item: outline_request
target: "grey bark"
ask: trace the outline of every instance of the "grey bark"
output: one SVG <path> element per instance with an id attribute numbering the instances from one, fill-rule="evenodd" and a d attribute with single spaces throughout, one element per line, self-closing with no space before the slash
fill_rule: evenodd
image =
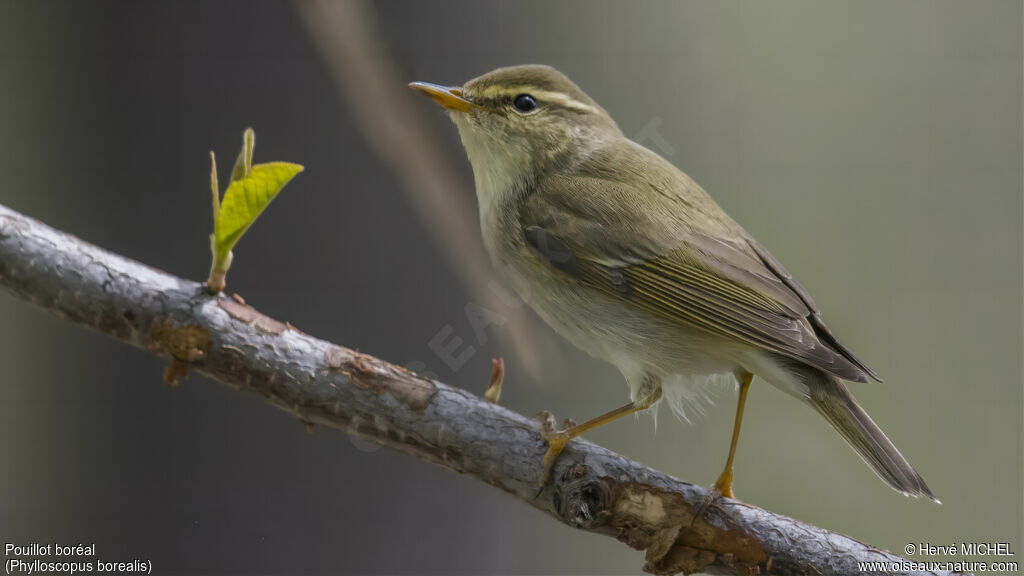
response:
<path id="1" fill-rule="evenodd" d="M 8 292 L 68 320 L 170 359 L 165 378 L 172 381 L 191 368 L 229 386 L 264 397 L 269 403 L 304 421 L 354 434 L 493 485 L 570 526 L 616 538 L 634 548 L 647 551 L 644 569 L 653 573 L 697 573 L 810 575 L 895 574 L 951 574 L 897 569 L 861 573 L 857 562 L 899 563 L 909 561 L 833 532 L 732 500 L 720 499 L 698 513 L 708 491 L 631 461 L 583 439 L 573 440 L 560 459 L 550 484 L 538 495 L 537 484 L 545 449 L 538 423 L 475 395 L 420 376 L 376 358 L 311 337 L 228 296 L 210 296 L 202 284 L 178 278 L 81 241 L 0 205 L 0 285 Z"/>

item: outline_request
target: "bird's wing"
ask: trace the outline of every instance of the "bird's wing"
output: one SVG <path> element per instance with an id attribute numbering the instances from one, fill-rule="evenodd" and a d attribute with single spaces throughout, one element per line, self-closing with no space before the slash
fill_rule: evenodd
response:
<path id="1" fill-rule="evenodd" d="M 838 342 L 825 325 L 813 300 L 772 255 L 737 225 L 690 179 L 676 169 L 646 171 L 646 175 L 664 173 L 663 180 L 640 179 L 648 189 L 640 190 L 616 169 L 614 159 L 604 160 L 604 173 L 591 169 L 579 171 L 571 177 L 555 177 L 540 183 L 535 193 L 527 195 L 519 211 L 525 241 L 557 270 L 597 289 L 611 292 L 662 317 L 796 359 L 847 380 L 866 381 L 868 376 L 878 377 Z M 643 162 L 666 162 L 649 152 L 653 159 L 642 156 Z"/>

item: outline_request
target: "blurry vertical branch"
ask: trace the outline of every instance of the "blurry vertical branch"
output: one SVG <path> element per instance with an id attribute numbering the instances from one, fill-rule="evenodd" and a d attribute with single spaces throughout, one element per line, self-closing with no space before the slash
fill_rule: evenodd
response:
<path id="1" fill-rule="evenodd" d="M 355 122 L 367 142 L 381 160 L 400 180 L 410 202 L 452 267 L 469 288 L 478 307 L 501 316 L 503 327 L 511 339 L 518 357 L 516 365 L 535 377 L 540 373 L 543 350 L 550 349 L 543 340 L 548 331 L 537 324 L 519 303 L 511 304 L 515 297 L 489 278 L 490 264 L 482 248 L 475 223 L 478 219 L 471 198 L 466 192 L 471 187 L 457 173 L 450 158 L 437 145 L 437 138 L 431 131 L 428 117 L 406 86 L 409 79 L 402 77 L 386 47 L 376 36 L 377 25 L 371 6 L 361 0 L 297 0 L 295 5 L 341 92 Z M 462 366 L 474 350 L 458 341 L 449 327 L 444 327 L 431 342 L 431 347 L 453 371 Z"/>
<path id="2" fill-rule="evenodd" d="M 928 568 L 832 532 L 725 498 L 704 507 L 707 491 L 631 461 L 582 439 L 571 441 L 555 468 L 550 486 L 536 494 L 545 446 L 537 423 L 478 396 L 423 377 L 379 359 L 309 336 L 248 306 L 240 299 L 210 294 L 205 285 L 169 275 L 77 239 L 0 205 L 0 288 L 75 324 L 91 328 L 233 387 L 257 395 L 308 425 L 318 424 L 347 432 L 484 481 L 573 527 L 613 537 L 646 553 L 644 569 L 657 574 L 708 572 L 734 574 L 828 575 L 871 574 L 918 574 Z M 502 369 L 496 365 L 489 397 L 496 402 Z M 950 574 L 934 568 L 929 574 Z"/>

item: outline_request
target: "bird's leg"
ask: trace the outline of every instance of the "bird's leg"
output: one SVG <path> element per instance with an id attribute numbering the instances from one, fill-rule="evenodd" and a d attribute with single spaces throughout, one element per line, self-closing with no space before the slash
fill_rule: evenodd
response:
<path id="1" fill-rule="evenodd" d="M 737 447 L 745 403 L 748 391 L 753 378 L 753 374 L 744 372 L 736 374 L 740 385 L 736 415 L 730 449 L 725 467 L 713 486 L 708 492 L 696 512 L 693 519 L 695 521 L 703 516 L 708 507 L 721 497 L 735 498 L 732 490 L 733 474 L 733 463 Z"/>
<path id="2" fill-rule="evenodd" d="M 636 402 L 632 402 L 581 424 L 575 425 L 563 430 L 554 430 L 552 425 L 542 423 L 541 430 L 542 435 L 548 443 L 548 449 L 544 456 L 543 463 L 543 473 L 539 481 L 539 485 L 542 489 L 550 478 L 551 472 L 558 457 L 569 440 L 579 436 L 592 429 L 630 414 L 647 409 L 660 399 L 661 391 L 660 386 L 650 397 Z"/>
<path id="3" fill-rule="evenodd" d="M 738 443 L 745 403 L 748 391 L 754 375 L 745 372 L 738 375 L 740 385 L 736 415 L 730 449 L 726 464 L 724 469 L 714 485 L 714 489 L 718 494 L 730 498 L 735 498 L 732 490 L 733 474 L 733 466 L 734 458 Z"/>

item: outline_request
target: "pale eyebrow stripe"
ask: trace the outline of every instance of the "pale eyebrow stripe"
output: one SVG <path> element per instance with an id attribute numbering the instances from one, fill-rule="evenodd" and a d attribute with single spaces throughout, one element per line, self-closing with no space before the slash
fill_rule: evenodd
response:
<path id="1" fill-rule="evenodd" d="M 494 98 L 501 95 L 507 95 L 512 96 L 523 93 L 529 94 L 540 101 L 554 102 L 565 107 L 587 112 L 597 112 L 594 107 L 574 99 L 567 94 L 561 92 L 542 90 L 532 86 L 520 85 L 522 86 L 493 86 L 486 89 L 480 95 L 485 98 Z"/>

